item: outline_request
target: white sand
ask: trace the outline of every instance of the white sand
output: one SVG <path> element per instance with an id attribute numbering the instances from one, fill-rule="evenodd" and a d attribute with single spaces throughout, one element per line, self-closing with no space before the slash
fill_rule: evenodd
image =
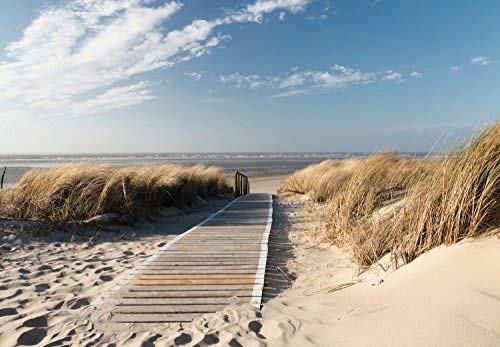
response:
<path id="1" fill-rule="evenodd" d="M 265 193 L 276 194 L 283 181 L 288 175 L 275 175 L 273 176 L 257 176 L 249 178 L 250 182 L 251 192 L 254 193 Z"/>
<path id="2" fill-rule="evenodd" d="M 284 334 L 277 339 L 268 342 L 272 345 L 301 346 L 310 344 L 329 345 L 500 345 L 500 238 L 496 236 L 474 241 L 468 240 L 454 246 L 437 248 L 391 273 L 385 273 L 378 267 L 357 278 L 356 270 L 343 252 L 332 246 L 318 246 L 311 249 L 312 244 L 299 228 L 292 233 L 298 245 L 292 266 L 300 275 L 293 288 L 284 295 L 268 303 L 263 310 L 263 317 L 273 321 L 272 326 L 279 325 Z M 305 231 L 308 223 L 302 222 Z"/>
<path id="3" fill-rule="evenodd" d="M 319 210 L 318 205 L 289 199 L 276 199 L 272 234 L 288 236 L 293 241 L 295 258 L 288 263 L 288 270 L 298 276 L 291 289 L 280 288 L 280 295 L 266 303 L 261 313 L 249 306 L 231 306 L 218 313 L 206 315 L 188 324 L 157 325 L 111 324 L 109 308 L 94 309 L 90 304 L 107 291 L 133 268 L 176 234 L 186 230 L 214 210 L 222 206 L 223 202 L 192 214 L 142 224 L 135 230 L 128 228 L 103 233 L 90 244 L 87 240 L 90 230 L 70 243 L 68 234 L 56 233 L 49 238 L 31 241 L 3 232 L 1 241 L 0 276 L 0 347 L 27 344 L 55 345 L 144 346 L 209 345 L 224 346 L 397 345 L 500 345 L 500 240 L 497 236 L 433 250 L 395 271 L 384 271 L 378 266 L 360 276 L 346 254 L 335 247 L 316 243 L 310 238 L 318 229 L 314 216 Z M 253 179 L 252 191 L 276 191 L 282 177 Z M 289 282 L 291 277 L 284 268 L 279 268 L 283 281 Z"/>
<path id="4" fill-rule="evenodd" d="M 142 222 L 134 228 L 123 226 L 100 232 L 99 236 L 92 237 L 97 231 L 80 229 L 67 232 L 55 232 L 48 237 L 38 238 L 27 236 L 17 237 L 4 222 L 0 228 L 0 347 L 27 344 L 43 344 L 59 341 L 64 345 L 102 341 L 106 334 L 98 329 L 101 322 L 94 318 L 94 308 L 90 305 L 103 295 L 142 261 L 157 251 L 160 247 L 178 234 L 183 232 L 226 204 L 229 200 L 223 199 L 191 213 L 170 218 L 161 218 L 153 222 Z M 74 241 L 69 240 L 75 234 Z"/>

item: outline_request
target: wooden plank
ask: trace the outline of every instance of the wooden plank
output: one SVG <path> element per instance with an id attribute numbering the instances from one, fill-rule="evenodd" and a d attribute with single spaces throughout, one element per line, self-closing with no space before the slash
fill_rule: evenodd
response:
<path id="1" fill-rule="evenodd" d="M 234 260 L 234 263 L 248 263 L 252 264 L 254 263 L 258 263 L 260 257 L 256 256 L 230 256 L 224 257 L 217 255 L 218 256 L 207 254 L 209 255 L 195 257 L 175 256 L 162 257 L 162 258 L 159 257 L 150 263 L 152 264 L 170 262 L 170 263 L 175 262 L 185 262 L 211 263 L 211 264 L 220 262 L 225 263 L 232 263 Z"/>
<path id="2" fill-rule="evenodd" d="M 253 290 L 253 284 L 224 285 L 197 284 L 191 285 L 180 286 L 176 285 L 152 286 L 134 286 L 133 284 L 127 288 L 128 293 L 137 292 L 142 292 L 151 291 L 155 292 L 190 291 L 224 291 L 247 290 Z"/>
<path id="3" fill-rule="evenodd" d="M 151 269 L 149 268 L 141 272 L 141 275 L 151 275 L 170 274 L 168 275 L 178 274 L 191 275 L 189 274 L 197 275 L 208 274 L 212 275 L 217 274 L 217 275 L 230 274 L 240 274 L 255 275 L 257 268 L 253 269 L 197 269 L 193 268 L 186 270 L 187 269 L 182 270 L 170 269 Z"/>
<path id="4" fill-rule="evenodd" d="M 260 251 L 263 244 L 232 244 L 222 243 L 218 245 L 216 244 L 202 244 L 180 245 L 175 245 L 169 248 L 169 253 L 175 251 L 181 251 L 186 253 L 186 251 L 203 250 L 215 251 L 219 252 L 226 251 L 232 251 L 232 250 L 241 252 L 242 251 Z"/>
<path id="5" fill-rule="evenodd" d="M 189 322 L 201 315 L 198 313 L 193 313 L 171 314 L 167 314 L 161 313 L 163 314 L 115 314 L 112 319 L 113 321 L 121 323 L 162 323 L 185 322 Z"/>
<path id="6" fill-rule="evenodd" d="M 160 305 L 152 306 L 119 306 L 115 308 L 114 313 L 117 314 L 119 313 L 124 314 L 139 313 L 148 314 L 189 313 L 200 313 L 200 314 L 212 312 L 216 312 L 224 308 L 228 304 L 201 304 L 197 305 L 174 305 L 158 306 Z"/>
<path id="7" fill-rule="evenodd" d="M 217 246 L 222 244 L 225 246 L 230 246 L 247 245 L 252 246 L 265 244 L 259 239 L 252 240 L 232 241 L 222 240 L 216 241 L 212 239 L 204 239 L 202 240 L 192 240 L 189 242 L 181 242 L 174 244 L 177 246 L 181 246 L 185 247 L 202 245 L 203 246 Z"/>
<path id="8" fill-rule="evenodd" d="M 201 279 L 255 279 L 255 274 L 210 274 L 206 273 L 200 274 L 142 274 L 142 273 L 135 277 L 141 280 L 154 280 L 185 279 L 192 279 L 194 280 Z"/>
<path id="9" fill-rule="evenodd" d="M 260 270 L 266 270 L 265 266 L 256 263 L 251 265 L 243 264 L 245 265 L 237 264 L 230 264 L 209 266 L 205 265 L 207 264 L 195 266 L 159 266 L 157 265 L 141 268 L 137 272 L 143 274 L 148 271 L 161 271 L 168 272 L 172 271 L 181 272 L 183 271 L 195 273 L 198 272 L 205 273 L 209 273 L 215 271 L 236 271 L 236 273 L 245 272 L 251 273 L 255 273 Z"/>
<path id="10" fill-rule="evenodd" d="M 204 259 L 208 258 L 214 260 L 212 261 L 232 259 L 233 258 L 243 260 L 243 258 L 259 258 L 258 253 L 254 252 L 229 253 L 212 253 L 190 254 L 183 253 L 177 254 L 172 253 L 168 252 L 170 253 L 160 255 L 157 259 L 160 260 L 170 259 L 175 260 L 179 260 L 184 259 L 188 260 L 199 259 Z"/>
<path id="11" fill-rule="evenodd" d="M 229 278 L 199 279 L 188 279 L 190 278 L 182 279 L 154 279 L 150 280 L 144 279 L 134 278 L 131 283 L 134 285 L 180 285 L 178 286 L 186 285 L 201 284 L 199 285 L 212 284 L 228 285 L 237 284 L 254 284 L 256 279 L 242 278 L 237 278 L 233 279 Z"/>
<path id="12" fill-rule="evenodd" d="M 223 261 L 210 261 L 206 259 L 182 260 L 175 260 L 175 259 L 159 261 L 155 261 L 150 263 L 151 266 L 191 266 L 214 265 L 235 266 L 244 265 L 258 265 L 259 263 L 258 259 L 254 258 L 255 259 L 241 259 L 233 261 L 230 259 Z"/>
<path id="13" fill-rule="evenodd" d="M 218 256 L 215 258 L 219 258 L 223 259 L 232 256 L 237 258 L 246 255 L 256 257 L 261 250 L 240 250 L 242 251 L 234 250 L 224 250 L 220 251 L 214 250 L 199 250 L 199 252 L 188 253 L 185 251 L 172 250 L 167 252 L 161 253 L 160 254 L 157 259 L 162 258 L 188 258 L 186 259 L 195 258 L 206 257 L 211 254 L 215 254 Z"/>
<path id="14" fill-rule="evenodd" d="M 152 291 L 128 292 L 122 295 L 124 299 L 145 298 L 162 298 L 166 299 L 183 298 L 200 298 L 204 300 L 210 298 L 220 298 L 243 297 L 253 297 L 251 290 L 205 290 L 185 290 L 181 291 L 181 290 L 176 291 L 172 290 L 170 291 Z"/>
<path id="15" fill-rule="evenodd" d="M 244 303 L 249 302 L 252 297 L 248 296 L 244 297 L 231 296 L 233 297 L 213 297 L 209 298 L 203 297 L 199 297 L 195 298 L 191 297 L 169 298 L 162 297 L 150 298 L 123 298 L 117 306 L 146 306 L 153 305 L 157 306 L 174 305 L 198 305 L 202 304 L 217 305 L 229 305 L 235 303 Z"/>

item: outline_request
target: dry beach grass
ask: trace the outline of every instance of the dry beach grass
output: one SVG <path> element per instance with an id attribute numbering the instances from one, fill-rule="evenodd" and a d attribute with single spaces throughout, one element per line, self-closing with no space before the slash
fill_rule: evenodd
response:
<path id="1" fill-rule="evenodd" d="M 0 217 L 7 218 L 49 221 L 63 221 L 67 222 L 80 221 L 108 213 L 113 213 L 132 218 L 155 215 L 160 208 L 188 206 L 200 198 L 206 199 L 229 192 L 231 188 L 227 175 L 222 169 L 215 167 L 205 167 L 200 165 L 189 167 L 171 164 L 167 165 L 148 165 L 124 167 L 115 167 L 108 165 L 68 165 L 46 169 L 31 170 L 25 174 L 17 185 L 11 189 L 0 191 Z"/>
<path id="2" fill-rule="evenodd" d="M 400 262 L 407 262 L 436 246 L 455 243 L 467 237 L 475 237 L 499 227 L 500 223 L 499 199 L 500 191 L 500 124 L 495 124 L 464 145 L 453 150 L 445 158 L 414 160 L 402 158 L 387 153 L 377 154 L 365 158 L 346 161 L 328 161 L 309 167 L 290 176 L 279 190 L 282 195 L 304 194 L 316 202 L 326 202 L 328 210 L 324 218 L 326 227 L 325 239 L 351 252 L 354 260 L 362 267 L 369 266 L 391 251 L 396 265 Z"/>

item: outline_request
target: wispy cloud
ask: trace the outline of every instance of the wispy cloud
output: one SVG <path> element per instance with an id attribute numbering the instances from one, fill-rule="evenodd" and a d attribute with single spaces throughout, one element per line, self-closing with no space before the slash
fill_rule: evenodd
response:
<path id="1" fill-rule="evenodd" d="M 491 64 L 490 58 L 482 56 L 478 56 L 470 59 L 471 64 L 481 66 L 485 66 Z"/>
<path id="2" fill-rule="evenodd" d="M 409 76 L 413 78 L 420 78 L 422 77 L 422 73 L 421 73 L 417 71 L 414 71 L 410 73 Z"/>
<path id="3" fill-rule="evenodd" d="M 295 13 L 303 11 L 310 0 L 260 0 L 213 20 L 197 19 L 181 28 L 165 32 L 165 24 L 173 14 L 183 9 L 179 1 L 171 1 L 160 6 L 153 6 L 151 0 L 74 0 L 63 4 L 51 7 L 41 12 L 24 31 L 22 37 L 6 47 L 7 61 L 0 61 L 0 102 L 9 101 L 18 104 L 18 110 L 77 115 L 124 108 L 153 98 L 149 83 L 143 82 L 130 84 L 129 79 L 148 71 L 163 69 L 207 54 L 230 36 L 214 32 L 216 28 L 235 23 L 260 22 L 266 14 L 276 11 Z"/>
<path id="4" fill-rule="evenodd" d="M 295 14 L 303 11 L 312 0 L 258 0 L 253 3 L 248 5 L 242 9 L 229 13 L 225 20 L 240 22 L 251 22 L 249 21 L 261 22 L 264 15 L 279 10 L 283 11 L 285 10 Z"/>
<path id="5" fill-rule="evenodd" d="M 249 75 L 243 75 L 239 73 L 235 73 L 228 75 L 219 77 L 220 81 L 226 84 L 232 83 L 239 88 L 243 87 L 247 87 L 251 89 L 256 89 L 268 83 L 267 78 L 265 78 L 255 74 Z"/>
<path id="6" fill-rule="evenodd" d="M 246 75 L 238 73 L 220 76 L 220 81 L 226 84 L 233 85 L 239 88 L 248 88 L 253 90 L 266 88 L 277 91 L 272 97 L 286 97 L 306 94 L 318 89 L 341 89 L 356 85 L 364 85 L 373 83 L 379 81 L 387 81 L 402 82 L 404 77 L 403 74 L 390 70 L 384 73 L 372 72 L 367 72 L 340 65 L 334 65 L 329 69 L 324 71 L 318 70 L 309 70 L 301 71 L 297 68 L 292 68 L 288 74 L 276 76 L 264 76 L 256 74 L 252 74 Z M 417 77 L 415 74 L 411 77 Z"/>
<path id="7" fill-rule="evenodd" d="M 136 84 L 123 87 L 112 88 L 92 99 L 82 102 L 73 104 L 72 109 L 75 115 L 89 115 L 108 110 L 125 109 L 142 102 L 149 100 L 155 99 L 156 97 L 152 95 L 147 82 L 143 81 Z"/>
<path id="8" fill-rule="evenodd" d="M 456 73 L 461 70 L 462 67 L 460 66 L 450 66 L 448 70 L 449 70 L 450 73 Z"/>
<path id="9" fill-rule="evenodd" d="M 403 77 L 403 75 L 397 72 L 392 70 L 388 70 L 383 78 L 385 80 L 391 81 L 396 80 L 401 80 Z"/>
<path id="10" fill-rule="evenodd" d="M 331 10 L 330 2 L 326 2 L 320 9 L 307 15 L 307 19 L 310 20 L 318 20 L 320 21 L 328 19 L 330 16 L 335 15 L 335 12 Z"/>
<path id="11" fill-rule="evenodd" d="M 184 75 L 193 79 L 197 81 L 201 79 L 203 77 L 204 73 L 204 71 L 197 71 L 199 72 L 193 71 L 188 71 L 190 72 L 185 72 Z"/>

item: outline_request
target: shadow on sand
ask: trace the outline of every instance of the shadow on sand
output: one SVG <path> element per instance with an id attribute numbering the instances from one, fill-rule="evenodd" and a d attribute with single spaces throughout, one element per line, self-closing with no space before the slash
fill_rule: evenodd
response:
<path id="1" fill-rule="evenodd" d="M 279 198 L 273 195 L 273 224 L 269 238 L 268 255 L 262 300 L 262 304 L 264 304 L 284 291 L 292 286 L 296 278 L 295 274 L 288 271 L 287 266 L 287 262 L 293 258 L 293 246 L 288 238 L 288 234 L 291 229 L 291 223 L 282 206 L 279 202 Z"/>

